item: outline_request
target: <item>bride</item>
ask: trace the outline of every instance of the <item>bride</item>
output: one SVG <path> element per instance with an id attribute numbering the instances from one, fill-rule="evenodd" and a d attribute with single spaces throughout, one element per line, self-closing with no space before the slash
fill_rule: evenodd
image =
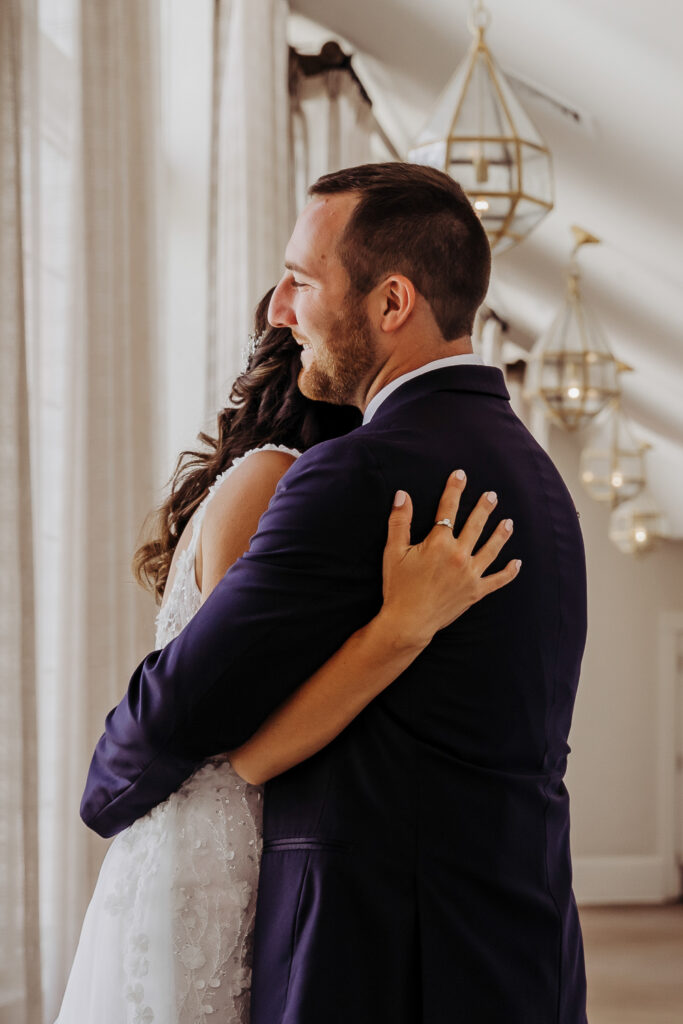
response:
<path id="1" fill-rule="evenodd" d="M 384 600 L 379 615 L 354 635 L 238 749 L 207 760 L 174 794 L 115 838 L 107 852 L 85 920 L 57 1024 L 248 1024 L 251 948 L 260 852 L 262 783 L 308 758 L 332 741 L 360 711 L 407 667 L 434 635 L 480 598 L 515 578 L 515 565 L 481 579 L 510 536 L 511 525 L 500 524 L 475 556 L 470 555 L 495 504 L 483 495 L 456 540 L 461 554 L 456 571 L 443 555 L 448 532 L 435 526 L 423 544 L 410 547 L 411 499 L 400 491 L 389 520 L 389 534 L 383 562 Z M 226 572 L 245 551 L 281 477 L 304 449 L 360 425 L 358 411 L 310 401 L 297 390 L 301 351 L 288 329 L 267 327 L 268 293 L 258 306 L 255 326 L 258 337 L 245 370 L 232 387 L 231 405 L 219 414 L 217 439 L 200 434 L 205 450 L 183 453 L 178 460 L 169 497 L 153 518 L 152 537 L 135 554 L 134 566 L 138 580 L 150 588 L 161 602 L 156 628 L 156 647 L 161 648 L 181 631 Z M 454 521 L 465 475 L 454 473 L 449 479 L 435 518 Z M 395 640 L 408 636 L 416 640 L 408 646 Z"/>

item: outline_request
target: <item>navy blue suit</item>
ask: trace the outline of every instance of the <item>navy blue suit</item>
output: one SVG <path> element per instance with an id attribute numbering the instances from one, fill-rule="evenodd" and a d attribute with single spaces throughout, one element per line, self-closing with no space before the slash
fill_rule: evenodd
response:
<path id="1" fill-rule="evenodd" d="M 515 533 L 493 570 L 517 555 L 525 563 L 516 581 L 477 604 L 435 638 L 422 655 L 325 750 L 267 784 L 252 1003 L 254 1024 L 586 1024 L 582 939 L 571 884 L 568 796 L 563 782 L 570 725 L 586 631 L 584 551 L 574 503 L 551 461 L 511 410 L 501 372 L 493 368 L 463 365 L 434 370 L 403 384 L 384 401 L 369 424 L 306 452 L 282 480 L 247 554 L 233 566 L 188 626 L 162 651 L 148 655 L 132 677 L 127 696 L 111 714 L 93 758 L 81 809 L 85 822 L 104 836 L 118 832 L 177 788 L 204 757 L 241 745 L 280 702 L 377 611 L 381 603 L 381 559 L 393 495 L 401 487 L 414 499 L 413 541 L 423 538 L 432 526 L 441 491 L 451 470 L 464 468 L 469 476 L 456 531 L 483 490 L 496 489 L 501 501 L 487 531 L 504 515 L 515 519 Z"/>

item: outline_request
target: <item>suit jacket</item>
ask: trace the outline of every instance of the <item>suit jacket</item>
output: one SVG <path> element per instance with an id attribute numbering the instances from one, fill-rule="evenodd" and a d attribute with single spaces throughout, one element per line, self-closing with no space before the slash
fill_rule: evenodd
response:
<path id="1" fill-rule="evenodd" d="M 455 531 L 485 489 L 498 491 L 501 514 L 515 518 L 515 533 L 492 572 L 517 555 L 524 563 L 516 581 L 475 605 L 434 639 L 416 661 L 323 751 L 267 784 L 252 997 L 252 1024 L 585 1024 L 585 979 L 581 934 L 572 888 L 569 840 L 569 799 L 563 780 L 569 748 L 567 742 L 586 632 L 584 551 L 574 503 L 552 462 L 512 411 L 501 372 L 489 367 L 463 365 L 430 371 L 403 384 L 386 399 L 368 425 L 305 452 L 282 480 L 247 554 L 233 566 L 191 622 L 163 651 L 150 654 L 133 674 L 126 698 L 111 712 L 93 758 L 81 809 L 84 822 L 107 837 L 125 827 L 176 789 L 204 757 L 242 744 L 276 706 L 379 609 L 381 602 L 381 563 L 393 493 L 405 488 L 414 500 L 413 542 L 423 538 L 431 527 L 447 474 L 461 466 L 469 476 Z"/>

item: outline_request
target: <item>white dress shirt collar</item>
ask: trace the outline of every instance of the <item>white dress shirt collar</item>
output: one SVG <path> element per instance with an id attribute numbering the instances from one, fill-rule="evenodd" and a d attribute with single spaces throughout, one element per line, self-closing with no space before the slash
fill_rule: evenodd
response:
<path id="1" fill-rule="evenodd" d="M 391 381 L 378 392 L 368 404 L 364 414 L 363 425 L 368 424 L 380 406 L 391 393 L 403 384 L 412 379 L 430 371 L 461 364 L 485 365 L 483 359 L 476 353 L 466 353 L 446 357 L 431 361 Z"/>

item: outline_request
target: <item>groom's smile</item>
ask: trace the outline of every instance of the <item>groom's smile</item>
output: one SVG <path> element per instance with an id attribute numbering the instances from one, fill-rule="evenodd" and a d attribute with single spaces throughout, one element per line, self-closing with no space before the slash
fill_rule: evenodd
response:
<path id="1" fill-rule="evenodd" d="M 313 347 L 307 342 L 302 339 L 293 331 L 291 331 L 293 336 L 302 349 L 301 356 L 302 364 L 306 365 L 310 364 L 313 352 Z"/>

